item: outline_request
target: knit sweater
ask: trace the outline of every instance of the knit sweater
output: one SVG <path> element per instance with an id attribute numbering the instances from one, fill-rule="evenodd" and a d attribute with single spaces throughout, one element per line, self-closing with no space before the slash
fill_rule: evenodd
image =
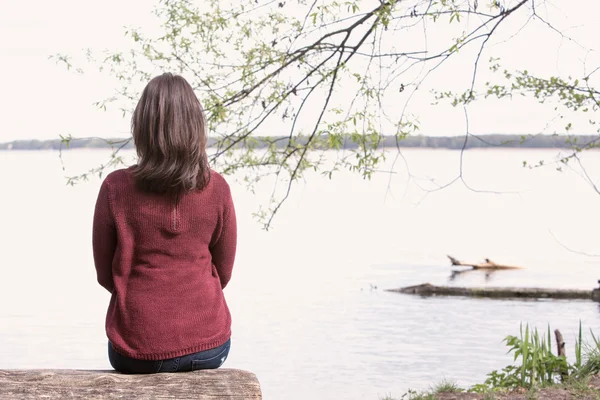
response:
<path id="1" fill-rule="evenodd" d="M 236 249 L 236 217 L 229 186 L 221 176 L 212 170 L 210 181 L 204 189 L 178 195 L 144 192 L 136 186 L 131 168 L 118 170 L 108 175 L 102 183 L 96 204 L 93 225 L 93 253 L 98 282 L 112 294 L 106 318 L 106 331 L 113 348 L 122 355 L 141 360 L 163 360 L 215 348 L 225 343 L 231 336 L 231 316 L 222 291 L 231 278 Z"/>

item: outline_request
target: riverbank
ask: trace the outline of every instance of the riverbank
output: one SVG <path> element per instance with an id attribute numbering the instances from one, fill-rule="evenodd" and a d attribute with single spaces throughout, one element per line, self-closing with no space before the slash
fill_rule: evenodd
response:
<path id="1" fill-rule="evenodd" d="M 482 393 L 472 393 L 458 387 L 450 383 L 442 383 L 428 392 L 419 393 L 415 392 L 410 392 L 399 398 L 388 397 L 381 400 L 530 400 L 534 399 L 547 400 L 568 400 L 572 399 L 583 400 L 596 400 L 600 399 L 600 374 L 580 380 L 561 385 L 556 385 L 541 389 L 537 388 L 531 389 L 519 389 L 511 391 L 498 391 Z"/>
<path id="2" fill-rule="evenodd" d="M 566 399 L 600 399 L 600 339 L 590 331 L 592 341 L 586 344 L 583 338 L 583 328 L 580 321 L 579 334 L 575 343 L 575 361 L 570 363 L 567 357 L 566 346 L 562 333 L 555 329 L 556 355 L 552 350 L 552 341 L 550 325 L 546 333 L 528 325 L 521 327 L 519 336 L 507 336 L 504 341 L 509 349 L 508 354 L 513 353 L 515 364 L 507 366 L 501 370 L 496 370 L 489 373 L 484 383 L 474 385 L 468 389 L 462 389 L 453 383 L 445 381 L 426 392 L 410 391 L 402 396 L 401 400 L 488 400 L 547 399 L 551 400 Z M 388 397 L 382 400 L 399 400 L 392 397 Z"/>

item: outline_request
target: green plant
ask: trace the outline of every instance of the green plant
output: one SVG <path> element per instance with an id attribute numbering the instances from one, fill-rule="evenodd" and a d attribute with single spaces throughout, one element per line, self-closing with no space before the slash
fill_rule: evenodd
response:
<path id="1" fill-rule="evenodd" d="M 520 331 L 520 336 L 507 336 L 504 340 L 509 348 L 509 353 L 514 353 L 514 361 L 520 360 L 519 365 L 510 365 L 499 371 L 493 371 L 488 375 L 484 384 L 474 386 L 471 391 L 481 393 L 487 390 L 498 388 L 513 389 L 519 387 L 530 388 L 547 386 L 558 382 L 562 374 L 570 368 L 564 356 L 557 356 L 552 353 L 552 345 L 550 327 L 548 326 L 547 335 L 541 335 L 537 329 L 531 330 L 527 324 L 524 331 L 521 324 Z"/>
<path id="2" fill-rule="evenodd" d="M 477 393 L 483 393 L 500 388 L 513 388 L 521 386 L 518 372 L 519 368 L 516 366 L 510 365 L 499 371 L 495 370 L 488 374 L 484 383 L 473 386 L 470 391 Z"/>
<path id="3" fill-rule="evenodd" d="M 507 344 L 510 348 L 509 352 L 514 352 L 514 360 L 521 359 L 521 364 L 517 372 L 520 378 L 519 382 L 521 387 L 532 387 L 536 385 L 544 386 L 555 383 L 560 376 L 560 372 L 568 370 L 568 364 L 564 356 L 555 356 L 552 352 L 552 344 L 551 339 L 550 328 L 548 325 L 547 338 L 540 334 L 536 328 L 531 332 L 528 324 L 523 335 L 523 327 L 521 326 L 520 333 L 520 337 L 512 336 L 508 336 L 505 340 Z"/>
<path id="4" fill-rule="evenodd" d="M 582 354 L 583 341 L 582 336 L 582 324 L 580 319 L 579 324 L 579 330 L 578 339 L 575 344 L 576 360 L 574 367 L 577 369 L 581 368 L 583 363 Z"/>

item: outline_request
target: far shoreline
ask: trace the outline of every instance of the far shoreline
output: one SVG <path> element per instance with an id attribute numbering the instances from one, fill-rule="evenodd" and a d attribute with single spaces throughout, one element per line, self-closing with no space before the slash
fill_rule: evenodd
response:
<path id="1" fill-rule="evenodd" d="M 564 150 L 575 150 L 577 146 L 585 150 L 594 149 L 600 145 L 600 137 L 592 135 L 523 135 L 493 134 L 492 135 L 470 136 L 465 144 L 465 136 L 408 136 L 397 143 L 396 136 L 382 136 L 377 147 L 380 150 L 400 149 L 455 150 L 492 150 L 496 149 L 507 150 L 523 150 L 544 149 L 557 151 Z M 74 138 L 66 140 L 61 139 L 45 140 L 16 140 L 0 144 L 0 151 L 36 151 L 51 150 L 60 151 L 86 149 L 91 150 L 100 150 L 113 149 L 134 150 L 133 142 L 128 138 L 105 139 L 101 138 Z M 331 146 L 327 135 L 320 136 L 317 142 L 313 143 L 315 150 L 331 150 L 338 151 L 359 149 L 359 146 L 348 137 L 341 139 L 342 144 L 338 147 Z M 252 148 L 256 150 L 265 149 L 274 144 L 277 148 L 285 148 L 288 144 L 287 137 L 252 137 Z M 210 137 L 207 145 L 208 149 L 215 147 L 217 140 Z M 295 141 L 301 144 L 305 138 L 296 136 Z M 235 145 L 236 149 L 249 148 L 244 144 Z"/>

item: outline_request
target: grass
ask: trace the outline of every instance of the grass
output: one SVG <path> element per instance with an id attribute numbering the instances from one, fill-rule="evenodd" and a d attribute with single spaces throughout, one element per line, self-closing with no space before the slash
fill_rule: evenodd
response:
<path id="1" fill-rule="evenodd" d="M 576 374 L 582 378 L 592 375 L 600 373 L 600 350 L 595 350 L 594 352 L 588 355 L 587 360 L 577 372 Z"/>
<path id="2" fill-rule="evenodd" d="M 583 378 L 600 373 L 600 338 L 596 337 L 590 329 L 592 339 L 592 343 L 588 344 L 582 344 L 582 332 L 581 325 L 580 323 L 579 336 L 579 341 L 576 346 L 577 358 L 574 374 L 577 378 Z M 583 352 L 582 348 L 585 348 L 585 360 L 581 353 Z"/>
<path id="3" fill-rule="evenodd" d="M 451 381 L 443 380 L 443 381 L 433 387 L 432 391 L 434 394 L 445 393 L 455 393 L 464 392 L 465 390 L 459 387 L 456 383 Z"/>
<path id="4" fill-rule="evenodd" d="M 526 393 L 527 400 L 537 400 L 539 397 L 539 390 L 538 388 L 534 386 L 528 390 L 527 395 Z"/>
<path id="5" fill-rule="evenodd" d="M 491 392 L 485 392 L 483 395 L 483 400 L 496 400 L 496 396 L 495 393 L 490 391 Z"/>
<path id="6" fill-rule="evenodd" d="M 444 393 L 458 393 L 465 392 L 465 390 L 461 388 L 454 382 L 446 380 L 445 379 L 431 388 L 430 391 L 420 392 L 410 390 L 406 393 L 399 399 L 387 396 L 380 400 L 436 400 L 438 395 Z"/>
<path id="7" fill-rule="evenodd" d="M 586 395 L 597 391 L 589 386 L 591 375 L 581 378 L 577 379 L 571 378 L 561 386 L 576 396 L 580 396 L 582 397 Z"/>

